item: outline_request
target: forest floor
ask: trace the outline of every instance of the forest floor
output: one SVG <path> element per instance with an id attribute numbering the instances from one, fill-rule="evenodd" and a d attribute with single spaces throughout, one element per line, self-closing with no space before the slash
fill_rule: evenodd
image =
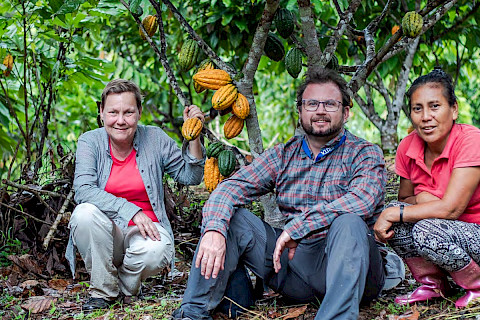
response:
<path id="1" fill-rule="evenodd" d="M 73 280 L 62 264 L 65 260 L 57 252 L 63 251 L 63 247 L 57 245 L 58 249 L 50 257 L 34 254 L 25 250 L 15 255 L 9 255 L 0 269 L 0 315 L 1 319 L 137 319 L 145 320 L 154 319 L 168 319 L 172 311 L 179 306 L 184 292 L 195 246 L 198 240 L 198 219 L 201 213 L 201 208 L 208 195 L 204 190 L 197 189 L 189 193 L 182 200 L 188 204 L 186 209 L 190 217 L 196 217 L 197 222 L 187 221 L 191 228 L 175 228 L 176 256 L 176 268 L 173 280 L 164 276 L 158 276 L 147 279 L 142 287 L 143 299 L 129 303 L 119 303 L 106 310 L 102 310 L 87 314 L 81 312 L 81 307 L 88 299 L 88 275 L 79 260 L 77 278 Z M 463 294 L 459 288 L 454 296 L 411 306 L 398 306 L 393 303 L 395 296 L 411 291 L 416 285 L 407 269 L 406 279 L 394 289 L 382 293 L 380 297 L 367 306 L 361 306 L 359 320 L 426 319 L 480 319 L 480 304 L 461 310 L 455 310 L 454 301 Z M 239 319 L 286 319 L 313 320 L 319 304 L 289 305 L 278 294 L 264 293 L 263 298 L 258 300 L 254 308 L 246 311 Z M 398 186 L 398 181 L 393 171 L 393 159 L 387 159 L 389 178 L 387 189 L 387 201 L 395 199 Z M 214 315 L 214 320 L 229 319 L 225 315 L 218 313 Z M 257 210 L 253 205 L 252 210 Z M 3 253 L 4 258 L 8 255 Z"/>

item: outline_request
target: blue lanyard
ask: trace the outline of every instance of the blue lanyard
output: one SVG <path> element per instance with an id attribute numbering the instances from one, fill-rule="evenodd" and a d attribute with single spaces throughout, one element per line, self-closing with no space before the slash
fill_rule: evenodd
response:
<path id="1" fill-rule="evenodd" d="M 330 147 L 325 147 L 321 149 L 315 160 L 316 163 L 318 161 L 330 154 L 337 149 L 345 142 L 346 138 L 346 133 L 344 133 L 344 134 L 340 140 L 334 145 Z M 312 158 L 311 156 L 312 154 L 310 150 L 306 141 L 305 137 L 302 146 L 304 150 L 310 158 Z"/>

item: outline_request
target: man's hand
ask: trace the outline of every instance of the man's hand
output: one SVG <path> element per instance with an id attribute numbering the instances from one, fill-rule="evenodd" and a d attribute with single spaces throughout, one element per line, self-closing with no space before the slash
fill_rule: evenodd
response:
<path id="1" fill-rule="evenodd" d="M 391 217 L 399 217 L 399 207 L 389 207 L 382 212 L 376 222 L 374 226 L 374 231 L 376 239 L 381 242 L 385 243 L 394 236 L 394 232 L 391 228 L 394 222 L 398 222 L 398 219 L 392 218 Z"/>
<path id="2" fill-rule="evenodd" d="M 197 268 L 201 267 L 201 275 L 205 277 L 205 279 L 209 279 L 210 277 L 215 278 L 217 277 L 220 270 L 224 270 L 224 266 L 226 250 L 226 240 L 222 234 L 216 231 L 207 231 L 203 236 L 199 245 L 198 253 L 195 262 L 195 267 Z"/>
<path id="3" fill-rule="evenodd" d="M 135 214 L 132 219 L 132 220 L 136 225 L 139 229 L 140 233 L 146 240 L 147 234 L 152 240 L 156 241 L 155 240 L 161 241 L 161 237 L 159 233 L 157 228 L 149 217 L 144 213 L 141 210 Z"/>
<path id="4" fill-rule="evenodd" d="M 289 234 L 285 231 L 283 231 L 279 237 L 276 242 L 276 246 L 273 255 L 273 260 L 275 272 L 278 273 L 281 268 L 280 258 L 282 253 L 285 248 L 288 248 L 289 250 L 288 256 L 289 260 L 292 260 L 294 256 L 298 244 L 296 241 L 292 240 Z"/>

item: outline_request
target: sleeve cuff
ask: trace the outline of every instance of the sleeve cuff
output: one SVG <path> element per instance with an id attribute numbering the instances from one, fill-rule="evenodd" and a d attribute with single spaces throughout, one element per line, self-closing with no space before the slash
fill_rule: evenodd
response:
<path id="1" fill-rule="evenodd" d="M 211 220 L 207 221 L 204 221 L 202 229 L 202 234 L 203 234 L 208 231 L 216 231 L 220 233 L 226 238 L 227 238 L 227 226 L 216 220 Z"/>
<path id="2" fill-rule="evenodd" d="M 290 235 L 291 239 L 297 241 L 305 237 L 305 236 L 302 231 L 301 224 L 302 226 L 302 220 L 296 219 L 294 219 L 285 225 L 284 230 L 285 231 Z"/>
<path id="3" fill-rule="evenodd" d="M 182 145 L 182 156 L 185 160 L 187 163 L 192 164 L 204 165 L 206 156 L 206 150 L 202 143 L 202 146 L 201 144 L 202 154 L 202 159 L 199 159 L 192 155 L 189 151 L 189 143 L 188 141 L 184 139 Z"/>

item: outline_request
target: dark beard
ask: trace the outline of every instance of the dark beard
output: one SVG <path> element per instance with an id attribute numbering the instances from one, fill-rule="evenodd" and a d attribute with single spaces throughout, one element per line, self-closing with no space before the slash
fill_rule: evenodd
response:
<path id="1" fill-rule="evenodd" d="M 343 127 L 343 123 L 341 122 L 340 122 L 336 125 L 332 126 L 328 129 L 325 131 L 314 131 L 313 126 L 311 124 L 307 126 L 304 124 L 302 120 L 300 120 L 302 126 L 306 134 L 311 136 L 320 137 L 325 137 L 332 136 L 337 134 L 341 131 Z"/>

